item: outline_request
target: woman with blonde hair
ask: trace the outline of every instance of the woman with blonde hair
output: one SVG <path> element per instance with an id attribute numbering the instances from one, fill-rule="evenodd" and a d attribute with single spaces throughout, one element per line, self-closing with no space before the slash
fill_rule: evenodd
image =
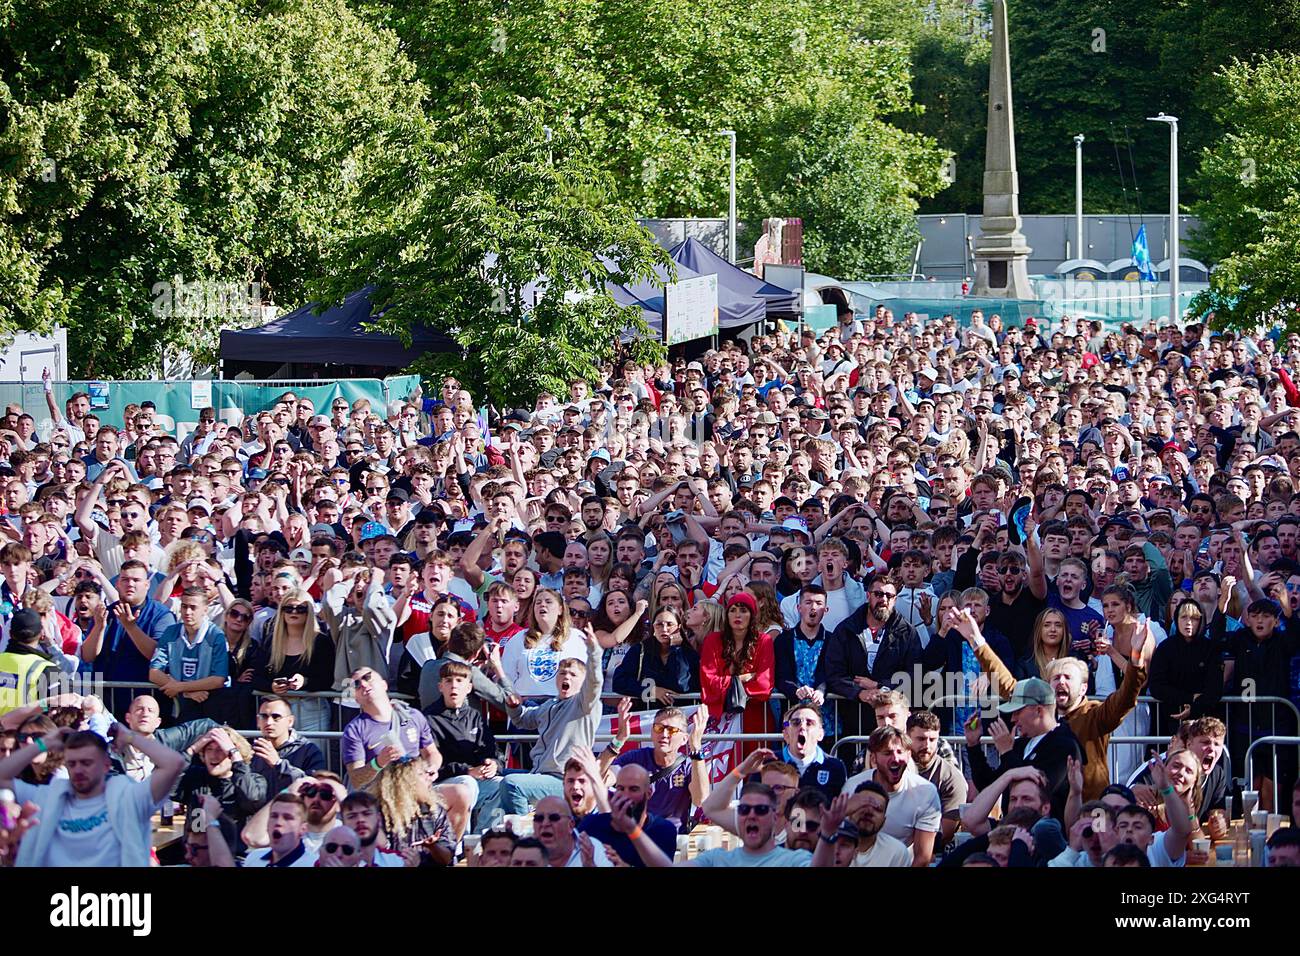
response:
<path id="1" fill-rule="evenodd" d="M 1068 639 L 1069 629 L 1068 621 L 1061 609 L 1049 608 L 1039 613 L 1036 619 L 1031 639 L 1030 653 L 1018 662 L 1016 676 L 1020 679 L 1037 677 L 1041 678 L 1050 662 L 1056 659 L 1070 656 Z"/>
<path id="2" fill-rule="evenodd" d="M 570 657 L 586 662 L 586 641 L 583 633 L 572 625 L 568 610 L 560 594 L 553 589 L 539 588 L 532 597 L 532 607 L 526 630 L 507 640 L 502 651 L 502 668 L 511 680 L 518 695 L 522 697 L 553 697 L 557 694 L 555 679 L 561 661 Z"/>
<path id="3" fill-rule="evenodd" d="M 711 633 L 722 630 L 726 617 L 725 606 L 715 599 L 707 599 L 696 603 L 687 613 L 685 618 L 686 630 L 685 640 L 698 652 L 706 636 Z"/>
<path id="4" fill-rule="evenodd" d="M 314 603 L 307 591 L 298 588 L 289 591 L 282 599 L 270 625 L 272 638 L 260 647 L 254 666 L 253 686 L 255 690 L 283 694 L 297 692 L 319 693 L 331 690 L 334 681 L 335 647 L 329 636 L 318 629 Z M 321 698 L 295 698 L 293 702 L 296 729 L 300 731 L 330 730 L 329 702 Z"/>
<path id="5" fill-rule="evenodd" d="M 448 866 L 453 858 L 454 846 L 452 832 L 445 806 L 434 787 L 428 766 L 422 757 L 396 760 L 386 765 L 366 787 L 376 798 L 390 849 L 400 852 L 409 866 Z"/>

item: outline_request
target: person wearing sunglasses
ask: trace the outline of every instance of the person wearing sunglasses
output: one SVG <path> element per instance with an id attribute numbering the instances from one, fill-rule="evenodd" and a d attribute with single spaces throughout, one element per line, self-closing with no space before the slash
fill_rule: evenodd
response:
<path id="1" fill-rule="evenodd" d="M 317 868 L 336 867 L 346 868 L 363 866 L 364 864 L 359 838 L 354 830 L 344 825 L 340 825 L 335 827 L 326 834 L 320 847 Z"/>
<path id="2" fill-rule="evenodd" d="M 326 770 L 321 770 L 310 776 L 299 777 L 284 791 L 301 797 L 305 806 L 307 827 L 302 840 L 309 850 L 318 853 L 326 833 L 338 826 L 341 802 L 347 795 L 347 788 L 336 774 Z M 243 839 L 249 847 L 256 847 L 269 845 L 269 827 L 272 804 L 267 804 L 249 819 L 243 830 Z"/>
<path id="3" fill-rule="evenodd" d="M 250 763 L 251 769 L 267 779 L 268 792 L 275 793 L 286 789 L 299 779 L 312 776 L 326 769 L 326 759 L 317 744 L 302 737 L 294 730 L 295 718 L 288 700 L 279 696 L 262 697 L 258 704 L 256 722 L 261 735 L 252 742 L 253 757 Z"/>
<path id="4" fill-rule="evenodd" d="M 589 836 L 578 834 L 574 818 L 564 798 L 555 796 L 547 796 L 538 801 L 533 813 L 533 835 L 545 849 L 549 865 L 553 867 L 613 867 L 604 843 Z"/>
<path id="5" fill-rule="evenodd" d="M 642 860 L 648 867 L 690 866 L 703 867 L 806 867 L 812 864 L 812 854 L 805 849 L 791 849 L 775 844 L 782 822 L 778 808 L 778 797 L 772 788 L 760 782 L 748 782 L 741 789 L 739 800 L 734 809 L 742 846 L 735 849 L 710 849 L 691 860 L 679 859 L 675 863 L 628 814 L 634 803 L 627 797 L 616 794 L 611 799 L 613 827 L 631 840 Z"/>

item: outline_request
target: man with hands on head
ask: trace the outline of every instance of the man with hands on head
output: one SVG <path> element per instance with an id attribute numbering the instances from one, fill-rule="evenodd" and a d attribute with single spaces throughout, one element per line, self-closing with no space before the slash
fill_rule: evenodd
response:
<path id="1" fill-rule="evenodd" d="M 110 775 L 109 745 L 97 733 L 60 728 L 38 738 L 0 760 L 0 789 L 12 789 L 20 806 L 29 802 L 37 806 L 37 818 L 44 823 L 26 834 L 18 850 L 16 866 L 149 866 L 152 810 L 170 794 L 186 765 L 182 755 L 117 723 L 109 729 L 114 748 L 135 747 L 146 754 L 155 767 L 147 780 L 137 781 L 123 775 Z M 35 786 L 15 778 L 42 753 L 63 753 L 67 778 L 55 777 L 42 786 Z"/>
<path id="2" fill-rule="evenodd" d="M 307 829 L 302 838 L 310 850 L 318 851 L 324 834 L 337 824 L 341 802 L 347 795 L 347 789 L 336 775 L 323 769 L 315 775 L 298 777 L 282 792 L 296 795 L 302 799 L 306 813 Z M 272 804 L 268 803 L 249 818 L 241 833 L 241 838 L 247 847 L 264 847 L 270 844 L 270 813 Z"/>

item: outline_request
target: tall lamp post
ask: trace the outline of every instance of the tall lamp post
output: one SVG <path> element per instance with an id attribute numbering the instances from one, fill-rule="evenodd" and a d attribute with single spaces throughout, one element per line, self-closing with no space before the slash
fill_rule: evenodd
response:
<path id="1" fill-rule="evenodd" d="M 1083 211 L 1083 145 L 1085 138 L 1083 134 L 1078 134 L 1074 136 L 1075 150 L 1075 243 L 1076 247 L 1074 258 L 1079 259 L 1084 258 L 1083 236 L 1084 232 Z"/>
<path id="2" fill-rule="evenodd" d="M 1170 291 L 1170 322 L 1177 323 L 1181 318 L 1181 311 L 1179 301 L 1179 231 L 1178 210 L 1179 206 L 1178 191 L 1178 118 L 1161 113 L 1154 117 L 1147 117 L 1149 121 L 1167 123 L 1170 131 L 1170 201 L 1169 224 Z"/>
<path id="3" fill-rule="evenodd" d="M 733 265 L 736 261 L 736 232 L 737 228 L 736 211 L 736 134 L 734 130 L 717 131 L 716 135 L 729 137 L 730 142 L 729 175 L 728 247 L 729 251 L 729 260 Z"/>

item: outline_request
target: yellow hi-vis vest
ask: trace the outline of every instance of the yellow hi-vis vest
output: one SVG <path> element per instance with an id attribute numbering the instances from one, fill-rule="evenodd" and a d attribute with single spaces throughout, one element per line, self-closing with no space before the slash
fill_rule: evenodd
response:
<path id="1" fill-rule="evenodd" d="M 4 652 L 0 654 L 0 717 L 20 707 L 34 703 L 40 699 L 41 675 L 48 669 L 58 669 L 46 658 L 32 654 Z"/>

